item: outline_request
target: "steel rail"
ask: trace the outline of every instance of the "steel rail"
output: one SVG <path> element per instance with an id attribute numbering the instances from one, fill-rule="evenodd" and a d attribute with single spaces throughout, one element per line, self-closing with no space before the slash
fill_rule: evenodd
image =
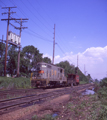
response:
<path id="1" fill-rule="evenodd" d="M 50 91 L 49 93 L 45 93 L 37 95 L 38 94 L 29 95 L 21 97 L 13 98 L 4 100 L 0 100 L 0 103 L 4 102 L 9 101 L 20 99 L 25 98 L 36 96 L 38 96 L 51 93 Z M 65 90 L 66 89 L 71 89 L 69 88 L 65 88 L 64 90 L 60 90 L 52 91 L 53 94 L 53 92 L 57 92 L 61 91 L 61 92 Z M 80 87 L 84 87 L 82 86 L 80 86 Z M 88 85 L 90 85 L 89 83 Z M 74 87 L 74 89 L 75 89 L 75 88 Z M 78 87 L 79 87 L 79 86 L 78 86 Z"/>
<path id="2" fill-rule="evenodd" d="M 67 91 L 65 91 L 65 89 L 64 90 L 60 90 L 58 94 L 58 91 L 55 91 L 55 92 L 50 92 L 50 93 L 40 94 L 39 96 L 36 96 L 34 95 L 35 97 L 38 97 L 38 98 L 33 98 L 29 100 L 27 99 L 27 101 L 21 101 L 22 102 L 16 103 L 14 104 L 14 103 L 10 105 L 7 105 L 0 107 L 0 111 L 4 109 L 7 109 L 15 106 L 19 106 L 19 105 L 28 104 L 34 102 L 34 101 L 40 101 L 40 100 L 43 100 L 49 97 L 56 97 L 56 96 L 59 96 L 64 94 L 72 93 L 76 88 L 73 89 L 72 91 L 71 89 L 66 89 Z M 79 89 L 82 89 L 84 86 L 81 86 L 81 87 L 77 87 L 77 89 L 79 90 Z M 87 88 L 94 85 L 88 85 L 88 86 L 85 86 L 85 88 Z M 27 98 L 27 97 L 30 97 L 33 96 L 32 94 L 31 96 L 25 96 L 23 98 Z M 1 101 L 1 102 L 4 102 L 9 100 Z M 10 100 L 11 101 L 11 100 L 15 100 L 15 99 L 12 99 Z M 16 99 L 19 99 L 19 98 L 16 98 Z M 22 97 L 21 97 L 22 98 Z M 17 102 L 17 101 L 16 102 Z"/>

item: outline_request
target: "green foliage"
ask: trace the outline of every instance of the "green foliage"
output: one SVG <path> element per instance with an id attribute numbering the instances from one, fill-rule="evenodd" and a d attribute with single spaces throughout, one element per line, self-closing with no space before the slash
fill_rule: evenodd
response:
<path id="1" fill-rule="evenodd" d="M 31 87 L 30 83 L 30 79 L 28 78 L 24 78 L 18 77 L 20 78 L 16 78 L 8 77 L 10 78 L 4 77 L 0 77 L 0 88 L 6 89 L 17 88 L 30 88 Z"/>
<path id="2" fill-rule="evenodd" d="M 1 42 L 0 43 L 0 76 L 3 76 L 4 72 L 4 65 L 5 53 L 5 44 Z"/>
<path id="3" fill-rule="evenodd" d="M 100 89 L 99 89 L 97 93 L 98 93 L 99 98 L 107 98 L 107 78 L 105 78 L 101 80 L 99 84 Z"/>
<path id="4" fill-rule="evenodd" d="M 100 86 L 102 87 L 106 86 L 104 87 L 107 87 L 107 78 L 103 78 L 100 83 Z"/>
<path id="5" fill-rule="evenodd" d="M 51 116 L 53 115 L 48 114 L 47 115 L 46 114 L 44 118 L 41 119 L 44 120 L 54 120 L 56 119 Z"/>
<path id="6" fill-rule="evenodd" d="M 67 77 L 67 75 L 71 73 L 74 74 L 75 73 L 75 69 L 74 65 L 69 65 L 71 64 L 67 61 L 62 62 L 64 61 L 61 62 L 57 64 L 56 65 L 60 67 L 64 68 L 65 72 L 65 76 Z"/>
<path id="7" fill-rule="evenodd" d="M 38 119 L 37 115 L 34 115 L 32 118 L 32 120 L 38 120 L 39 118 Z"/>
<path id="8" fill-rule="evenodd" d="M 70 66 L 70 63 L 67 61 L 62 62 L 64 61 L 61 62 L 57 64 L 56 65 L 60 67 L 64 68 L 65 72 L 65 74 L 66 78 L 68 74 L 75 74 L 77 66 L 76 68 L 75 66 L 71 64 Z M 77 73 L 79 76 L 79 80 L 83 82 L 81 83 L 88 83 L 88 78 L 81 72 L 79 68 L 78 67 L 78 72 Z"/>
<path id="9" fill-rule="evenodd" d="M 23 75 L 23 73 L 28 74 L 29 74 L 30 69 L 33 67 L 35 67 L 37 63 L 42 61 L 42 54 L 38 52 L 40 51 L 36 49 L 38 48 L 35 48 L 35 47 L 31 45 L 32 46 L 28 45 L 30 46 L 25 46 L 21 52 L 20 68 L 20 71 Z"/>
<path id="10" fill-rule="evenodd" d="M 13 74 L 16 74 L 17 68 L 17 58 L 18 54 L 15 46 L 9 46 L 8 49 L 8 53 L 7 60 L 8 58 L 7 66 L 7 70 L 10 75 L 11 73 L 11 77 Z"/>
<path id="11" fill-rule="evenodd" d="M 103 98 L 106 97 L 107 99 L 107 87 L 102 87 L 104 88 L 100 88 L 98 91 L 98 94 L 99 98 Z"/>
<path id="12" fill-rule="evenodd" d="M 43 60 L 43 62 L 51 64 L 51 59 L 47 57 L 44 57 Z"/>
<path id="13" fill-rule="evenodd" d="M 102 105 L 98 116 L 97 119 L 98 120 L 107 120 L 107 106 Z"/>

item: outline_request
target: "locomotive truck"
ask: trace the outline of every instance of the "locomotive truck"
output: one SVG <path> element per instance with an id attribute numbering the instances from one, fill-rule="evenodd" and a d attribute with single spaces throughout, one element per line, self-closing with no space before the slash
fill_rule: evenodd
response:
<path id="1" fill-rule="evenodd" d="M 31 87 L 46 87 L 59 86 L 78 85 L 79 81 L 77 80 L 79 80 L 79 76 L 76 75 L 76 76 L 72 74 L 68 74 L 68 75 L 67 79 L 64 74 L 64 69 L 60 67 L 56 66 L 52 64 L 50 64 L 43 62 L 39 62 L 38 64 L 37 62 L 36 68 L 31 69 L 32 73 L 31 71 L 31 77 L 30 79 L 31 83 Z"/>

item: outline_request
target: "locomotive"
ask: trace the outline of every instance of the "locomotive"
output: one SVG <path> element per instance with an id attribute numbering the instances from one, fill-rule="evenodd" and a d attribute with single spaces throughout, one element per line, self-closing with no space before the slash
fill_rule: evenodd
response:
<path id="1" fill-rule="evenodd" d="M 32 73 L 31 71 L 31 77 L 30 79 L 31 83 L 31 87 L 44 87 L 59 86 L 65 86 L 72 85 L 76 85 L 78 84 L 78 80 L 76 79 L 79 77 L 74 75 L 74 77 L 72 73 L 72 75 L 69 74 L 67 79 L 64 74 L 64 69 L 60 67 L 56 66 L 52 64 L 50 64 L 43 62 L 39 62 L 38 64 L 37 62 L 36 68 L 31 69 Z"/>

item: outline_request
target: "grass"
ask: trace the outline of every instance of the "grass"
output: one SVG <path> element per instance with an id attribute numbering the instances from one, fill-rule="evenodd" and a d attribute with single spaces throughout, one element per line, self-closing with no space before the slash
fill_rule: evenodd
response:
<path id="1" fill-rule="evenodd" d="M 30 120 L 56 120 L 57 117 L 52 117 L 52 115 L 51 114 L 47 114 L 43 117 L 39 117 L 36 115 L 32 116 L 32 119 Z"/>
<path id="2" fill-rule="evenodd" d="M 80 81 L 80 84 L 85 84 L 89 82 L 86 81 Z"/>
<path id="3" fill-rule="evenodd" d="M 73 120 L 81 119 L 92 120 L 107 120 L 107 99 L 102 98 L 104 99 L 99 98 L 97 93 L 93 95 L 90 95 L 84 96 L 80 98 L 79 96 L 77 97 L 73 97 L 72 95 L 72 99 L 70 99 L 68 103 L 66 105 L 64 112 L 65 115 L 68 114 L 69 112 L 69 115 L 72 115 Z M 65 118 L 65 119 L 69 119 L 68 118 L 66 115 Z"/>
<path id="4" fill-rule="evenodd" d="M 16 88 L 14 89 L 23 88 L 30 88 L 31 87 L 30 82 L 30 78 L 25 78 L 19 77 L 19 78 L 5 77 L 0 77 L 0 89 L 12 89 Z"/>

